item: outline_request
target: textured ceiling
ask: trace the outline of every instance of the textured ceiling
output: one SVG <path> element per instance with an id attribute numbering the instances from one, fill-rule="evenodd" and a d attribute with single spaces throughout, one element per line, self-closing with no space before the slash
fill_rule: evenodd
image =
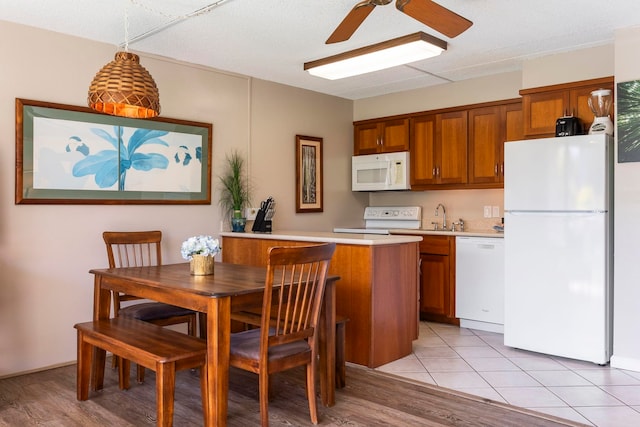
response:
<path id="1" fill-rule="evenodd" d="M 636 0 L 437 0 L 440 4 L 473 21 L 471 28 L 454 39 L 450 39 L 400 12 L 392 4 L 377 7 L 348 41 L 329 45 L 323 43 L 358 0 L 162 0 L 0 0 L 0 19 L 112 44 L 118 46 L 129 40 L 130 51 L 149 53 L 351 99 L 358 99 L 520 69 L 523 60 L 554 53 L 611 43 L 616 29 L 640 26 L 640 2 Z M 311 76 L 303 70 L 303 63 L 412 33 L 423 31 L 449 42 L 448 50 L 439 57 L 364 75 L 332 81 Z"/>

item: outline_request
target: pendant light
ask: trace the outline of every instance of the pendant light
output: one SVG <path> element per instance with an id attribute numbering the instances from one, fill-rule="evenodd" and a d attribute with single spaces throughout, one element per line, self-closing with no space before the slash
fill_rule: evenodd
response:
<path id="1" fill-rule="evenodd" d="M 139 56 L 128 51 L 128 14 L 125 6 L 125 38 L 124 51 L 117 51 L 114 60 L 105 65 L 95 76 L 90 86 L 88 94 L 88 106 L 95 111 L 117 116 L 135 118 L 149 118 L 158 116 L 160 112 L 159 91 L 151 75 L 139 62 Z"/>

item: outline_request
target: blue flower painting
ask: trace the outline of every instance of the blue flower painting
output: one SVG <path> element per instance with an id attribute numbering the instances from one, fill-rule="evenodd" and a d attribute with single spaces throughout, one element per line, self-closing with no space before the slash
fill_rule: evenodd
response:
<path id="1" fill-rule="evenodd" d="M 107 190 L 128 191 L 201 192 L 202 150 L 202 138 L 197 135 L 162 130 L 69 121 L 38 117 L 34 122 L 34 179 L 34 188 Z M 66 141 L 62 146 L 60 140 Z"/>
<path id="2" fill-rule="evenodd" d="M 94 175 L 95 183 L 101 188 L 107 188 L 112 186 L 117 182 L 119 191 L 125 191 L 126 176 L 129 169 L 134 169 L 142 171 L 148 171 L 155 168 L 166 169 L 169 162 L 164 155 L 156 153 L 138 153 L 137 150 L 146 144 L 159 144 L 165 146 L 170 146 L 160 138 L 169 132 L 146 129 L 136 129 L 125 146 L 123 139 L 123 127 L 113 126 L 114 134 L 110 134 L 101 129 L 92 128 L 91 131 L 111 144 L 114 149 L 100 151 L 94 155 L 89 155 L 75 164 L 72 172 L 74 176 Z"/>

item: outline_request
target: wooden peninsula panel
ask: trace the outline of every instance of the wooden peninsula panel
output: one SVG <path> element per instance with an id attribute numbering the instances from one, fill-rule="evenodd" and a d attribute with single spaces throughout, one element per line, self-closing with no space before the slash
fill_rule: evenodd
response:
<path id="1" fill-rule="evenodd" d="M 418 264 L 419 250 L 417 241 L 408 243 L 367 245 L 344 244 L 337 243 L 329 274 L 341 276 L 336 288 L 336 312 L 351 319 L 346 324 L 346 359 L 350 362 L 371 367 L 377 367 L 406 356 L 412 352 L 412 341 L 418 338 Z M 266 253 L 269 247 L 279 245 L 302 245 L 310 242 L 286 240 L 222 236 L 222 262 L 250 265 L 266 265 Z"/>

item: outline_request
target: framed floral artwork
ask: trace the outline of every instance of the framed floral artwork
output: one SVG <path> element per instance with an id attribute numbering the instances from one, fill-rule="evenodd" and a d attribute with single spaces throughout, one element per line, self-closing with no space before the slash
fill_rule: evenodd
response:
<path id="1" fill-rule="evenodd" d="M 21 99 L 16 100 L 16 171 L 15 204 L 211 204 L 211 172 L 212 124 L 164 118 L 134 119 L 101 114 L 87 108 Z"/>
<path id="2" fill-rule="evenodd" d="M 296 213 L 317 212 L 323 212 L 323 183 L 322 138 L 298 135 L 296 135 Z"/>

